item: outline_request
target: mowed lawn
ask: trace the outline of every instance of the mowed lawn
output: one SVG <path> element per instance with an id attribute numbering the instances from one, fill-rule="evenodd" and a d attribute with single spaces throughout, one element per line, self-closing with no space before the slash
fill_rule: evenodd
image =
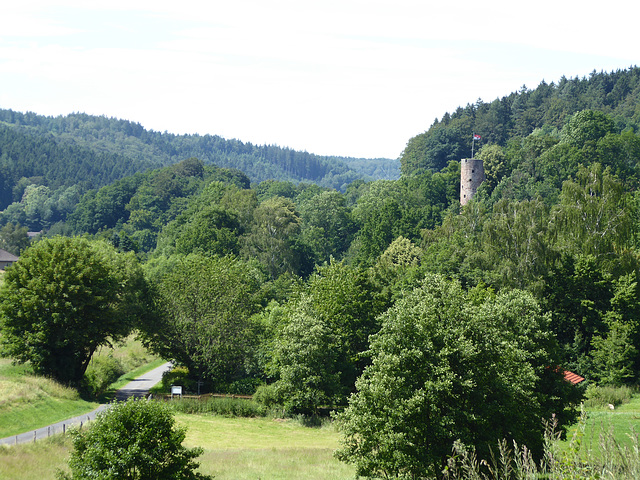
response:
<path id="1" fill-rule="evenodd" d="M 267 418 L 229 418 L 217 416 L 177 414 L 176 419 L 178 424 L 188 428 L 184 444 L 190 447 L 199 446 L 204 448 L 204 453 L 199 459 L 201 466 L 200 471 L 215 476 L 215 480 L 236 479 L 275 479 L 346 480 L 354 478 L 354 469 L 336 460 L 332 452 L 337 448 L 339 435 L 331 425 L 318 428 L 306 427 L 295 421 Z M 68 439 L 42 442 L 14 447 L 0 447 L 0 478 L 10 480 L 54 480 L 56 469 L 64 469 L 71 446 Z"/>

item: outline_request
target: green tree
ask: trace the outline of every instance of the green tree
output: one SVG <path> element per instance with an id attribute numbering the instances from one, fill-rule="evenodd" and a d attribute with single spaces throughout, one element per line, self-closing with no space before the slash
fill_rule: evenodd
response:
<path id="1" fill-rule="evenodd" d="M 1 248 L 15 255 L 19 255 L 22 250 L 26 248 L 29 244 L 28 229 L 18 224 L 8 223 L 1 228 L 0 229 L 0 248 Z"/>
<path id="2" fill-rule="evenodd" d="M 64 383 L 77 383 L 82 379 L 94 351 L 100 346 L 127 335 L 136 325 L 140 317 L 147 314 L 146 306 L 147 292 L 143 273 L 133 254 L 119 254 L 110 244 L 79 238 L 54 237 L 38 242 L 24 252 L 18 261 L 5 274 L 1 294 L 0 313 L 2 317 L 2 345 L 4 353 L 20 362 L 30 362 L 36 373 L 50 376 Z"/>
<path id="3" fill-rule="evenodd" d="M 536 285 L 555 257 L 547 239 L 547 232 L 549 220 L 548 211 L 544 204 L 539 200 L 512 202 L 506 199 L 501 199 L 494 205 L 491 217 L 484 223 L 482 235 L 482 245 L 485 255 L 483 269 L 487 274 L 484 279 L 486 283 L 499 287 L 526 288 L 534 289 Z"/>
<path id="4" fill-rule="evenodd" d="M 195 378 L 209 381 L 212 388 L 219 390 L 228 389 L 231 383 L 249 376 L 255 363 L 254 358 L 258 338 L 257 327 L 249 318 L 257 311 L 260 304 L 260 287 L 263 279 L 256 268 L 232 257 L 210 257 L 193 254 L 185 257 L 176 255 L 165 267 L 159 266 L 165 273 L 156 273 L 159 317 L 145 328 L 144 338 L 151 348 L 165 358 L 171 358 L 186 366 Z"/>
<path id="5" fill-rule="evenodd" d="M 606 330 L 593 337 L 591 354 L 594 368 L 593 377 L 601 383 L 617 386 L 624 384 L 632 384 L 637 378 L 637 366 L 640 362 L 640 358 L 637 346 L 640 335 L 640 327 L 638 320 L 640 313 L 640 298 L 638 291 L 637 274 L 633 272 L 616 279 L 613 283 L 613 295 L 610 309 L 603 315 Z"/>
<path id="6" fill-rule="evenodd" d="M 612 259 L 618 254 L 631 246 L 636 227 L 633 221 L 635 214 L 634 205 L 631 201 L 631 196 L 625 189 L 624 185 L 607 169 L 596 163 L 587 168 L 581 167 L 575 180 L 568 180 L 564 182 L 559 204 L 551 212 L 552 232 L 563 249 L 573 254 L 585 254 L 594 255 L 599 262 L 604 262 Z"/>
<path id="7" fill-rule="evenodd" d="M 271 354 L 273 358 L 270 370 L 278 378 L 274 385 L 280 401 L 290 412 L 312 414 L 319 405 L 345 405 L 347 395 L 353 391 L 356 379 L 362 372 L 368 361 L 362 354 L 368 349 L 370 335 L 378 331 L 379 325 L 376 318 L 387 306 L 365 270 L 352 267 L 340 262 L 332 261 L 317 269 L 300 293 L 286 304 L 280 320 L 281 325 L 275 334 L 274 345 Z"/>
<path id="8" fill-rule="evenodd" d="M 308 199 L 300 205 L 300 212 L 302 219 L 301 239 L 313 249 L 315 263 L 320 264 L 331 257 L 340 258 L 341 254 L 348 249 L 355 231 L 355 224 L 351 218 L 350 211 L 346 206 L 344 196 L 337 191 L 325 191 Z"/>
<path id="9" fill-rule="evenodd" d="M 606 331 L 606 325 L 603 320 L 604 315 L 610 308 L 613 287 L 611 275 L 599 267 L 594 256 L 573 256 L 564 255 L 545 275 L 545 288 L 542 295 L 544 308 L 551 316 L 551 328 L 559 342 L 565 348 L 565 360 L 567 368 L 586 375 L 590 368 L 589 354 L 594 336 Z"/>
<path id="10" fill-rule="evenodd" d="M 182 228 L 178 236 L 175 240 L 176 252 L 180 254 L 198 253 L 208 255 L 216 255 L 237 254 L 239 250 L 238 234 L 240 229 L 237 217 L 233 214 L 215 205 L 208 208 L 200 210 L 193 214 Z"/>
<path id="11" fill-rule="evenodd" d="M 606 114 L 602 112 L 594 110 L 583 110 L 573 115 L 562 130 L 561 135 L 561 142 L 580 148 L 589 147 L 594 148 L 598 140 L 604 137 L 609 133 L 615 133 L 615 125 L 612 119 Z"/>
<path id="12" fill-rule="evenodd" d="M 247 235 L 243 238 L 244 242 L 243 255 L 248 258 L 255 258 L 264 265 L 272 278 L 277 278 L 280 274 L 287 272 L 298 273 L 298 256 L 293 244 L 295 239 L 299 233 L 301 225 L 301 220 L 293 202 L 287 198 L 275 196 L 266 200 L 256 207 L 253 213 L 253 222 Z"/>
<path id="13" fill-rule="evenodd" d="M 371 270 L 373 277 L 385 293 L 395 300 L 404 294 L 404 292 L 412 290 L 415 286 L 422 274 L 420 270 L 420 263 L 423 253 L 422 249 L 414 244 L 409 240 L 401 236 L 392 242 L 382 255 L 381 254 L 376 263 Z"/>
<path id="14" fill-rule="evenodd" d="M 290 413 L 312 415 L 317 414 L 319 407 L 340 404 L 345 397 L 346 391 L 340 381 L 339 347 L 340 343 L 339 338 L 322 317 L 317 316 L 309 304 L 309 299 L 303 299 L 288 316 L 287 321 L 274 345 L 274 353 L 277 358 L 279 380 L 274 384 L 275 400 Z"/>
<path id="15" fill-rule="evenodd" d="M 570 387 L 552 366 L 557 365 L 553 337 L 548 331 L 547 320 L 531 295 L 521 291 L 513 291 L 495 296 L 489 291 L 464 292 L 459 283 L 447 281 L 437 276 L 429 276 L 421 287 L 400 301 L 382 316 L 382 330 L 371 339 L 372 363 L 356 383 L 357 393 L 352 396 L 345 411 L 337 415 L 338 424 L 343 435 L 342 446 L 337 452 L 338 458 L 355 465 L 357 475 L 368 477 L 426 478 L 440 473 L 455 440 L 474 446 L 481 459 L 498 440 L 505 439 L 527 445 L 537 454 L 541 453 L 543 438 L 542 420 L 555 413 L 563 420 L 572 420 L 565 389 Z"/>
<path id="16" fill-rule="evenodd" d="M 70 475 L 60 473 L 58 478 L 70 480 L 207 480 L 213 478 L 195 471 L 200 465 L 194 460 L 204 452 L 201 448 L 188 448 L 182 445 L 185 438 L 186 429 L 177 426 L 168 406 L 154 401 L 138 400 L 132 398 L 127 401 L 110 405 L 107 410 L 100 413 L 96 421 L 89 429 L 72 431 L 73 441 L 73 449 L 69 459 Z"/>
<path id="17" fill-rule="evenodd" d="M 486 178 L 485 182 L 491 191 L 498 183 L 507 172 L 506 156 L 503 148 L 498 145 L 493 144 L 489 145 L 484 145 L 476 157 L 477 158 L 483 161 L 484 170 Z"/>

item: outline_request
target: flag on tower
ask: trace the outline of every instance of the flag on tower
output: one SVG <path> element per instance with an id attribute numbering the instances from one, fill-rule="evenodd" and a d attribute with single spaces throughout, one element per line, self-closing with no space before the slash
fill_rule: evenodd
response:
<path id="1" fill-rule="evenodd" d="M 473 140 L 481 140 L 482 137 L 481 136 L 477 134 L 473 134 Z"/>

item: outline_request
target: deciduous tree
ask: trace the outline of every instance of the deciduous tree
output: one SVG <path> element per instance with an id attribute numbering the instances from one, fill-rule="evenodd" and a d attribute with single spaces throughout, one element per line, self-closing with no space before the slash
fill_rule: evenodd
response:
<path id="1" fill-rule="evenodd" d="M 355 465 L 357 475 L 379 478 L 426 478 L 440 473 L 455 440 L 474 446 L 483 459 L 489 448 L 503 438 L 527 445 L 537 453 L 541 451 L 543 435 L 542 420 L 555 413 L 563 420 L 571 419 L 565 388 L 571 387 L 554 367 L 556 363 L 554 339 L 548 330 L 547 320 L 531 295 L 519 290 L 495 296 L 489 291 L 466 294 L 459 283 L 447 281 L 437 276 L 429 276 L 421 287 L 400 301 L 382 316 L 383 325 L 380 332 L 372 337 L 370 350 L 373 361 L 356 383 L 357 391 L 350 399 L 348 408 L 336 417 L 343 436 L 342 446 L 337 453 L 338 458 Z"/>
<path id="2" fill-rule="evenodd" d="M 17 262 L 6 272 L 1 292 L 0 313 L 2 317 L 2 345 L 4 353 L 20 362 L 30 362 L 36 373 L 50 376 L 64 383 L 73 383 L 81 380 L 93 353 L 99 346 L 129 334 L 140 317 L 146 314 L 146 284 L 140 268 L 133 254 L 119 254 L 111 245 L 82 238 L 55 237 L 40 241 L 25 251 Z"/>
<path id="3" fill-rule="evenodd" d="M 258 270 L 250 265 L 232 257 L 209 257 L 194 254 L 184 257 L 176 256 L 157 283 L 159 318 L 145 329 L 144 337 L 151 347 L 165 358 L 171 358 L 188 367 L 191 374 L 196 378 L 210 381 L 214 389 L 221 390 L 229 388 L 229 384 L 246 376 L 251 365 L 257 342 L 256 327 L 249 318 L 257 310 L 260 302 L 259 291 L 262 279 Z"/>

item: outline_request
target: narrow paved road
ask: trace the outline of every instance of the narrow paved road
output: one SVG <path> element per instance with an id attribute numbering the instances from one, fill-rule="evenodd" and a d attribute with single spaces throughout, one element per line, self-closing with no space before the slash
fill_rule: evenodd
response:
<path id="1" fill-rule="evenodd" d="M 95 420 L 97 414 L 107 408 L 109 405 L 103 404 L 93 411 L 88 413 L 50 425 L 14 436 L 0 439 L 0 445 L 4 444 L 11 445 L 22 443 L 32 442 L 56 434 L 66 431 L 70 426 L 83 425 L 91 421 Z M 164 372 L 170 368 L 171 363 L 166 363 L 158 367 L 135 379 L 120 389 L 116 393 L 116 401 L 123 401 L 130 397 L 141 397 L 147 394 L 150 388 L 160 382 Z"/>

